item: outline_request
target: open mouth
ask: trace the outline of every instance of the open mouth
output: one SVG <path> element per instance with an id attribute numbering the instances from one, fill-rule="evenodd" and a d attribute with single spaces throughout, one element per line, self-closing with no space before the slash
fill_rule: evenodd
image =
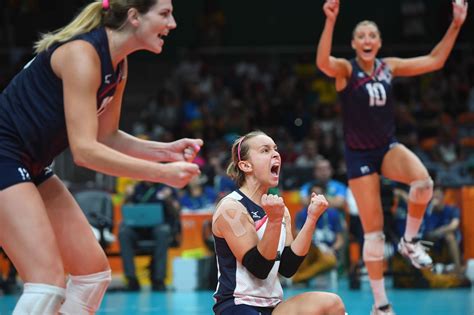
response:
<path id="1" fill-rule="evenodd" d="M 363 52 L 368 54 L 372 52 L 372 49 L 370 48 L 365 48 L 367 49 L 363 49 Z"/>
<path id="2" fill-rule="evenodd" d="M 281 165 L 276 164 L 274 165 L 272 165 L 271 168 L 271 174 L 278 177 L 279 176 L 280 166 Z"/>

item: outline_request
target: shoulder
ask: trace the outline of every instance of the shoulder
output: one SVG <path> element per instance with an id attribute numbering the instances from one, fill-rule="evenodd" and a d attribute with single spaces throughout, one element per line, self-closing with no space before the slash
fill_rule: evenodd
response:
<path id="1" fill-rule="evenodd" d="M 59 46 L 53 53 L 51 57 L 51 64 L 54 72 L 61 78 L 69 70 L 74 72 L 78 77 L 90 75 L 95 75 L 100 72 L 100 58 L 96 50 L 91 43 L 83 40 L 75 40 Z M 96 77 L 100 80 L 100 76 Z"/>
<path id="2" fill-rule="evenodd" d="M 253 224 L 253 221 L 244 205 L 237 200 L 233 198 L 229 197 L 224 197 L 218 204 L 212 218 L 212 227 L 213 233 L 217 236 L 222 237 L 221 228 L 225 228 L 225 224 L 237 220 L 241 222 L 248 222 Z M 220 220 L 220 218 L 224 218 L 224 220 Z"/>

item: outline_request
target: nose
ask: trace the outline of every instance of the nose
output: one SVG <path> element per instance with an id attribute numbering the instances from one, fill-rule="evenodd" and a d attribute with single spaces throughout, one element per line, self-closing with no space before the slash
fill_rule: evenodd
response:
<path id="1" fill-rule="evenodd" d="M 174 29 L 178 26 L 177 25 L 176 21 L 173 15 L 171 15 L 170 20 L 168 24 L 168 28 L 170 29 Z"/>

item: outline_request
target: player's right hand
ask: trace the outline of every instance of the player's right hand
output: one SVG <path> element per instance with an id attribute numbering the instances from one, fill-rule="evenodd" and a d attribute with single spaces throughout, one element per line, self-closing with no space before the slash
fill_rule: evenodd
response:
<path id="1" fill-rule="evenodd" d="M 326 0 L 326 1 L 323 6 L 323 10 L 328 20 L 335 21 L 339 12 L 339 0 Z"/>
<path id="2" fill-rule="evenodd" d="M 188 184 L 193 178 L 201 173 L 198 165 L 194 163 L 178 161 L 169 163 L 162 165 L 167 169 L 161 175 L 157 181 L 176 188 L 182 188 Z"/>
<path id="3" fill-rule="evenodd" d="M 285 211 L 285 205 L 282 197 L 275 195 L 268 194 L 264 194 L 261 199 L 261 205 L 268 217 L 269 221 L 276 221 L 281 222 L 283 218 Z"/>

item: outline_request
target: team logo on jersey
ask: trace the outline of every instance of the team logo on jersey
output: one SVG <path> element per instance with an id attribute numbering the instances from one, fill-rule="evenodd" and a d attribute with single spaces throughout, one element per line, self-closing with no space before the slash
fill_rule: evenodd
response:
<path id="1" fill-rule="evenodd" d="M 360 170 L 362 174 L 366 174 L 370 172 L 370 170 L 369 166 L 365 165 L 361 167 L 360 166 Z"/>
<path id="2" fill-rule="evenodd" d="M 256 219 L 260 219 L 261 217 L 258 213 L 258 211 L 251 211 L 252 217 L 252 218 Z"/>

